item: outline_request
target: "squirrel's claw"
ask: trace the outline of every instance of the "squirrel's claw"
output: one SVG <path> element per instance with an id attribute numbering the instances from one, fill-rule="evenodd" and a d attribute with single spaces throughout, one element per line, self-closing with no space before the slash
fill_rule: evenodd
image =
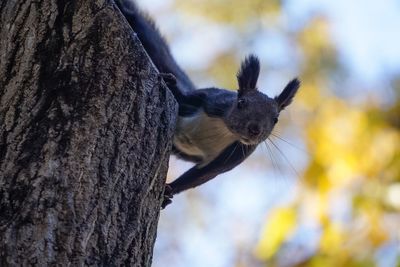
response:
<path id="1" fill-rule="evenodd" d="M 170 185 L 166 184 L 164 189 L 164 193 L 163 200 L 161 208 L 162 206 L 162 210 L 163 209 L 172 202 L 173 195 L 172 191 L 172 187 Z"/>
<path id="2" fill-rule="evenodd" d="M 167 86 L 175 86 L 177 84 L 177 80 L 175 76 L 171 73 L 159 73 L 159 77 L 163 79 Z"/>
<path id="3" fill-rule="evenodd" d="M 172 203 L 172 200 L 170 198 L 164 197 L 164 199 L 161 206 L 162 209 L 166 209 L 164 208 L 171 203 Z"/>

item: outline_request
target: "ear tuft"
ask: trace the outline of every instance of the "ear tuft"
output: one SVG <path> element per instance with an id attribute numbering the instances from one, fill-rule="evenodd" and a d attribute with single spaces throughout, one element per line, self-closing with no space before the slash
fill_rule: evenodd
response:
<path id="1" fill-rule="evenodd" d="M 256 86 L 260 70 L 260 65 L 259 60 L 255 55 L 251 54 L 241 63 L 241 66 L 238 72 L 237 76 L 239 88 L 239 95 L 244 93 L 247 91 L 252 90 L 256 90 Z"/>
<path id="2" fill-rule="evenodd" d="M 299 79 L 297 78 L 296 78 L 289 82 L 280 94 L 280 95 L 275 97 L 275 99 L 277 102 L 279 106 L 279 109 L 282 110 L 289 105 L 292 101 L 299 88 L 301 83 Z"/>

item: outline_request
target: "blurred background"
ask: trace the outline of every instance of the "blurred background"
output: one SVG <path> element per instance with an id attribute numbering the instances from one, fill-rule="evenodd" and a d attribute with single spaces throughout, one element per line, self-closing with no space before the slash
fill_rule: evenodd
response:
<path id="1" fill-rule="evenodd" d="M 172 52 L 179 63 L 199 88 L 214 86 L 236 90 L 236 73 L 241 60 L 249 53 L 258 54 L 262 67 L 258 87 L 269 96 L 274 96 L 280 92 L 289 80 L 297 76 L 302 80 L 302 86 L 293 103 L 281 114 L 279 123 L 267 142 L 261 145 L 247 161 L 233 170 L 199 187 L 176 196 L 170 206 L 161 213 L 153 263 L 154 267 L 326 266 L 365 266 L 400 267 L 400 2 L 396 0 L 354 0 L 350 1 L 282 0 L 143 0 L 138 3 L 141 8 L 151 15 L 170 44 Z M 171 157 L 168 180 L 173 180 L 192 165 Z"/>

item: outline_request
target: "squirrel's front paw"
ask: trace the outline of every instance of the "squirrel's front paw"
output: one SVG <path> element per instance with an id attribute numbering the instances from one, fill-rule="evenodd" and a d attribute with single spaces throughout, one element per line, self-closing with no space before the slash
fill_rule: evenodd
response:
<path id="1" fill-rule="evenodd" d="M 172 202 L 173 195 L 172 191 L 172 187 L 170 185 L 166 184 L 165 187 L 164 192 L 164 196 L 161 208 L 163 209 Z"/>
<path id="2" fill-rule="evenodd" d="M 165 196 L 164 197 L 161 207 L 162 209 L 166 209 L 164 208 L 171 203 L 172 203 L 172 200 L 169 198 Z"/>
<path id="3" fill-rule="evenodd" d="M 159 77 L 163 79 L 167 86 L 175 86 L 177 83 L 176 77 L 171 73 L 159 73 Z"/>

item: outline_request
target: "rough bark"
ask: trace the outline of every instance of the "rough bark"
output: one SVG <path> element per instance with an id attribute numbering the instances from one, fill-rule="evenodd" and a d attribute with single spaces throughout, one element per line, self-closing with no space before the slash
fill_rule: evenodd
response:
<path id="1" fill-rule="evenodd" d="M 144 51 L 140 43 L 112 1 L 59 1 L 5 0 L 0 2 L 0 228 L 0 266 L 48 266 L 52 265 L 93 266 L 150 266 L 168 160 L 176 114 L 176 104 L 168 90 L 159 81 L 157 73 Z"/>

